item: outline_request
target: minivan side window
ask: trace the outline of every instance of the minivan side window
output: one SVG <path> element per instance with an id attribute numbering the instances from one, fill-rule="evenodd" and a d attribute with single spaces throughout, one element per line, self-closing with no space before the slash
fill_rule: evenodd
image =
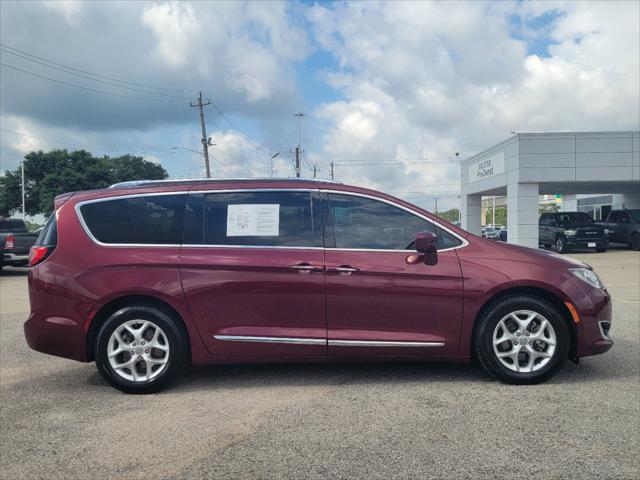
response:
<path id="1" fill-rule="evenodd" d="M 461 241 L 433 223 L 405 210 L 381 201 L 358 196 L 329 193 L 328 198 L 329 204 L 328 223 L 332 224 L 335 240 L 335 248 L 356 249 L 412 250 L 417 232 L 430 231 L 436 234 L 438 238 L 438 249 L 445 249 L 461 245 Z"/>
<path id="2" fill-rule="evenodd" d="M 161 245 L 181 243 L 184 213 L 187 194 L 175 194 L 173 195 L 144 195 L 127 198 L 118 198 L 98 201 L 85 204 L 80 207 L 80 213 L 84 222 L 94 238 L 103 243 L 112 244 L 152 244 Z"/>
<path id="3" fill-rule="evenodd" d="M 204 198 L 204 244 L 209 245 L 282 247 L 322 247 L 321 232 L 317 223 L 313 221 L 312 194 L 308 191 L 282 191 L 217 193 L 206 194 Z"/>

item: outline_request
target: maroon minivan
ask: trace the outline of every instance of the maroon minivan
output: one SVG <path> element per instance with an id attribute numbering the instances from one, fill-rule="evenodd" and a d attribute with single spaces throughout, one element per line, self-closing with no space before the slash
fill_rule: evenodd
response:
<path id="1" fill-rule="evenodd" d="M 145 393 L 159 390 L 177 377 L 184 365 L 241 362 L 364 360 L 373 359 L 468 362 L 475 357 L 490 374 L 507 383 L 528 384 L 544 381 L 560 369 L 566 360 L 602 353 L 610 349 L 611 297 L 590 266 L 552 253 L 481 239 L 395 197 L 324 180 L 247 180 L 126 182 L 107 189 L 66 194 L 56 198 L 54 211 L 30 254 L 29 288 L 31 313 L 24 326 L 27 343 L 35 350 L 85 362 L 94 361 L 106 381 L 124 392 Z"/>

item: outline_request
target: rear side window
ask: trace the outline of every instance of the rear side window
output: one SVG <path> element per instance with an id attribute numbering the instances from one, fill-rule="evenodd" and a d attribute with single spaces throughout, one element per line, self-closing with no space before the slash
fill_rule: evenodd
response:
<path id="1" fill-rule="evenodd" d="M 58 242 L 57 227 L 57 221 L 55 211 L 47 220 L 34 245 L 41 246 L 47 246 L 51 247 L 56 246 Z"/>
<path id="2" fill-rule="evenodd" d="M 181 240 L 186 198 L 187 194 L 155 195 L 107 200 L 85 204 L 80 207 L 80 213 L 88 229 L 95 238 L 102 243 L 113 244 L 180 244 Z"/>
<path id="3" fill-rule="evenodd" d="M 462 243 L 455 237 L 429 221 L 398 207 L 376 200 L 357 196 L 338 194 L 329 194 L 329 217 L 328 224 L 332 223 L 335 240 L 335 248 L 358 249 L 412 250 L 417 232 L 431 231 L 438 236 L 438 249 L 444 249 L 458 246 Z"/>
<path id="4" fill-rule="evenodd" d="M 213 193 L 204 195 L 203 216 L 203 243 L 209 245 L 252 246 L 307 247 L 321 246 L 321 233 L 313 219 L 312 192 L 273 191 L 275 192 L 251 192 Z"/>

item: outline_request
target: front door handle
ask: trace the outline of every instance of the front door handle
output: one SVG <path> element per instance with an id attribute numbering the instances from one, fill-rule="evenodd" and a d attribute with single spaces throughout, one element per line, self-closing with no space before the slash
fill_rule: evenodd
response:
<path id="1" fill-rule="evenodd" d="M 299 272 L 300 273 L 320 272 L 324 271 L 324 267 L 315 265 L 312 265 L 308 263 L 300 263 L 295 265 L 291 265 L 290 268 Z"/>
<path id="2" fill-rule="evenodd" d="M 345 275 L 349 275 L 356 272 L 360 271 L 360 269 L 352 267 L 348 265 L 342 265 L 338 267 L 335 267 L 329 271 Z"/>

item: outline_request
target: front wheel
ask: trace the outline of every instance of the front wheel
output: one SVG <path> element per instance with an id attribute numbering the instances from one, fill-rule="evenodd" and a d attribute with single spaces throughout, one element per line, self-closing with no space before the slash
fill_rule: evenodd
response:
<path id="1" fill-rule="evenodd" d="M 566 241 L 564 236 L 560 235 L 556 239 L 554 246 L 557 253 L 565 253 L 566 251 Z"/>
<path id="2" fill-rule="evenodd" d="M 518 384 L 534 384 L 542 382 L 554 375 L 562 366 L 568 357 L 570 338 L 569 330 L 561 315 L 554 306 L 539 298 L 528 296 L 518 296 L 499 301 L 493 305 L 479 318 L 474 340 L 474 346 L 477 357 L 486 371 L 505 383 Z"/>
<path id="3" fill-rule="evenodd" d="M 633 233 L 631 237 L 630 243 L 630 247 L 632 250 L 639 251 L 640 249 L 640 234 L 638 233 Z"/>
<path id="4" fill-rule="evenodd" d="M 132 305 L 119 310 L 110 316 L 99 330 L 96 341 L 95 350 L 96 365 L 100 373 L 109 384 L 126 393 L 152 393 L 164 388 L 179 375 L 187 360 L 187 339 L 175 318 L 154 306 L 146 305 Z"/>

